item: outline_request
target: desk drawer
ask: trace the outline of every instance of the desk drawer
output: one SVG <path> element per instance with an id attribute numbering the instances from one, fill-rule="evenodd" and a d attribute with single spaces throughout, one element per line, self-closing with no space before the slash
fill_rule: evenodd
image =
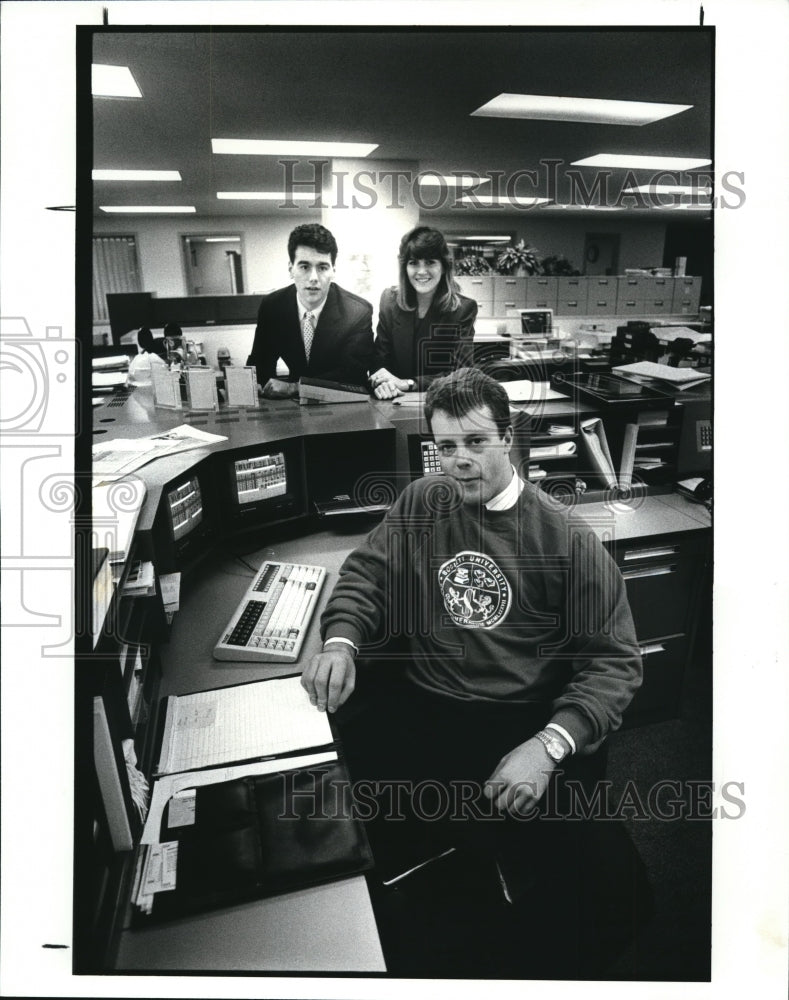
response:
<path id="1" fill-rule="evenodd" d="M 667 638 L 640 643 L 643 667 L 643 682 L 633 699 L 625 714 L 625 723 L 632 724 L 643 717 L 656 716 L 667 717 L 678 713 L 681 698 L 685 663 L 687 652 L 687 638 L 684 634 Z"/>
<path id="2" fill-rule="evenodd" d="M 691 628 L 692 600 L 699 574 L 703 568 L 703 541 L 699 539 L 682 539 L 674 538 L 637 540 L 618 545 L 614 556 L 624 578 L 630 605 L 639 639 L 683 633 Z"/>

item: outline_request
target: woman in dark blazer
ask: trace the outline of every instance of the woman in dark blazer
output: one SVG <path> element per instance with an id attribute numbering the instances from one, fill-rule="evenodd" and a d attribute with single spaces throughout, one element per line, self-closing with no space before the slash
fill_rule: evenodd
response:
<path id="1" fill-rule="evenodd" d="M 472 344 L 478 303 L 459 293 L 450 252 L 443 234 L 429 227 L 420 226 L 407 233 L 401 241 L 399 252 L 399 285 L 385 290 L 381 297 L 377 327 L 375 368 L 369 379 L 375 395 L 379 399 L 393 398 L 408 391 L 425 389 L 437 376 L 472 363 Z"/>

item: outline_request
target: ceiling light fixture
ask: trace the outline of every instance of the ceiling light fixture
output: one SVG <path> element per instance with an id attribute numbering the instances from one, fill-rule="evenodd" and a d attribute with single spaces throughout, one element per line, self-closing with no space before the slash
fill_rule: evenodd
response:
<path id="1" fill-rule="evenodd" d="M 106 213 L 119 214 L 186 214 L 197 212 L 195 206 L 99 206 L 100 210 Z"/>
<path id="2" fill-rule="evenodd" d="M 710 159 L 664 156 L 620 154 L 602 153 L 572 162 L 573 166 L 605 167 L 627 169 L 684 170 L 696 169 L 712 164 Z"/>
<path id="3" fill-rule="evenodd" d="M 418 182 L 420 186 L 431 187 L 445 187 L 468 188 L 477 187 L 490 183 L 490 178 L 480 176 L 475 174 L 447 175 L 442 176 L 431 172 L 418 175 Z"/>
<path id="4" fill-rule="evenodd" d="M 174 170 L 159 170 L 109 169 L 93 169 L 92 174 L 93 181 L 130 181 L 134 182 L 151 181 L 159 182 L 170 181 L 182 181 L 181 172 Z"/>
<path id="5" fill-rule="evenodd" d="M 623 193 L 644 193 L 656 195 L 666 195 L 693 196 L 709 198 L 711 196 L 712 190 L 708 184 L 695 186 L 691 185 L 648 184 L 625 188 Z"/>
<path id="6" fill-rule="evenodd" d="M 241 192 L 225 191 L 217 193 L 217 199 L 228 200 L 293 201 L 313 201 L 321 197 L 321 193 L 300 192 L 254 191 Z"/>
<path id="7" fill-rule="evenodd" d="M 638 126 L 652 123 L 690 109 L 694 105 L 688 105 L 605 99 L 502 93 L 470 114 L 474 116 L 519 119 L 531 119 L 606 124 L 621 124 Z"/>
<path id="8" fill-rule="evenodd" d="M 472 205 L 476 204 L 483 206 L 510 206 L 531 207 L 549 203 L 553 200 L 549 198 L 517 196 L 511 197 L 499 197 L 491 195 L 465 195 L 460 198 L 461 203 Z"/>
<path id="9" fill-rule="evenodd" d="M 322 141 L 225 139 L 211 138 L 212 150 L 214 154 L 247 155 L 295 155 L 337 157 L 365 157 L 378 148 L 378 144 Z"/>
<path id="10" fill-rule="evenodd" d="M 100 97 L 142 98 L 142 94 L 128 67 L 102 64 L 92 64 L 92 96 Z"/>

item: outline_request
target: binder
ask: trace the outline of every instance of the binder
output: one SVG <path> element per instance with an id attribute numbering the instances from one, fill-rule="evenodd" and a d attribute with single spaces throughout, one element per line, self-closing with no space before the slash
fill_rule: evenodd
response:
<path id="1" fill-rule="evenodd" d="M 598 418 L 591 418 L 580 422 L 581 438 L 585 445 L 586 453 L 590 463 L 590 470 L 600 477 L 606 486 L 614 488 L 618 485 L 602 420 Z"/>
<path id="2" fill-rule="evenodd" d="M 352 812 L 349 775 L 336 750 L 331 720 L 312 706 L 298 676 L 262 680 L 164 699 L 158 774 L 134 887 L 135 923 L 178 918 L 195 912 L 294 890 L 361 873 L 374 865 L 364 828 Z M 194 761 L 194 767 L 183 768 L 184 761 Z"/>
<path id="3" fill-rule="evenodd" d="M 639 427 L 639 423 L 629 423 L 625 425 L 620 466 L 619 475 L 619 484 L 622 489 L 627 489 L 631 486 Z"/>
<path id="4" fill-rule="evenodd" d="M 372 867 L 373 860 L 364 829 L 350 811 L 350 781 L 344 763 L 338 759 L 307 767 L 253 776 L 183 790 L 169 801 L 161 822 L 160 841 L 175 858 L 173 886 L 155 893 L 148 917 L 152 920 L 166 920 L 185 916 L 198 911 L 284 893 L 358 874 Z"/>

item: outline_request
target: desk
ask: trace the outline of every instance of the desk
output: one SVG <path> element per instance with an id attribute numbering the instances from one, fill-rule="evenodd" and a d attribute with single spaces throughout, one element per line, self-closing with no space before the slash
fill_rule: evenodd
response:
<path id="1" fill-rule="evenodd" d="M 382 972 L 385 966 L 365 878 L 360 876 L 200 914 L 185 919 L 141 929 L 124 927 L 114 963 L 115 970 L 181 971 L 216 970 Z M 324 533 L 266 547 L 248 558 L 255 566 L 270 558 L 304 562 L 319 560 L 327 569 L 327 577 L 300 660 L 295 664 L 228 663 L 212 660 L 212 650 L 220 631 L 241 599 L 252 574 L 237 560 L 221 557 L 195 580 L 184 606 L 174 619 L 169 643 L 162 650 L 161 697 L 297 673 L 320 647 L 317 622 L 338 575 L 339 567 L 348 550 L 361 540 L 361 535 L 347 536 Z"/>

